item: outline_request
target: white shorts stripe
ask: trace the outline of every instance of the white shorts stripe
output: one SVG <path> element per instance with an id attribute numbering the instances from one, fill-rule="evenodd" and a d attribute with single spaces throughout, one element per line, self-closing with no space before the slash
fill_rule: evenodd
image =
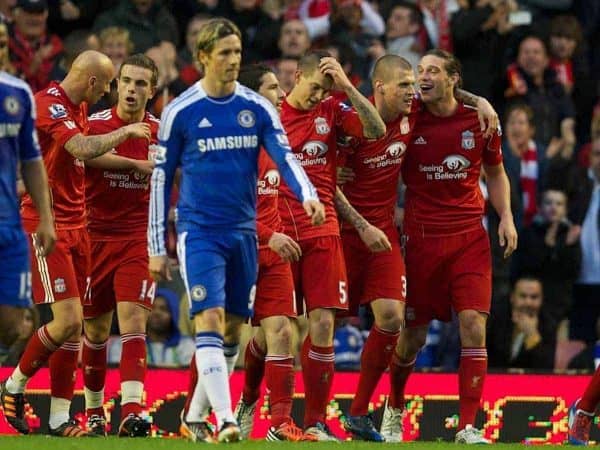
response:
<path id="1" fill-rule="evenodd" d="M 177 252 L 180 264 L 180 273 L 185 286 L 186 291 L 188 300 L 189 307 L 190 309 L 192 305 L 191 300 L 191 294 L 189 286 L 187 277 L 186 254 L 186 250 L 185 243 L 187 236 L 187 232 L 183 232 L 178 235 L 177 246 Z"/>
<path id="2" fill-rule="evenodd" d="M 32 242 L 32 246 L 34 249 L 36 257 L 38 271 L 40 276 L 41 282 L 44 289 L 45 295 L 44 303 L 54 303 L 55 301 L 54 297 L 47 263 L 46 259 L 42 254 L 42 249 L 37 245 L 36 240 L 35 234 L 31 235 Z"/>

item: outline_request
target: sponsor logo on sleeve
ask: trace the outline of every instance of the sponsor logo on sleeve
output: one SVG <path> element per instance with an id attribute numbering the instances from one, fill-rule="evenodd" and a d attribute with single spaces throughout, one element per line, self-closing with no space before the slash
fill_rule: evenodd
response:
<path id="1" fill-rule="evenodd" d="M 61 119 L 67 116 L 67 111 L 63 104 L 56 103 L 49 106 L 49 111 L 52 119 L 56 120 Z"/>

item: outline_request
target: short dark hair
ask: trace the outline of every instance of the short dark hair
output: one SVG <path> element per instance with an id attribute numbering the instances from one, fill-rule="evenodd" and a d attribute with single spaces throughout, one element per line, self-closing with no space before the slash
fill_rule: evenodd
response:
<path id="1" fill-rule="evenodd" d="M 118 74 L 118 78 L 120 78 L 122 70 L 124 66 L 129 65 L 135 66 L 150 70 L 152 73 L 151 80 L 151 84 L 154 88 L 157 84 L 158 78 L 158 69 L 154 61 L 146 55 L 141 53 L 137 53 L 126 58 L 120 66 Z"/>
<path id="2" fill-rule="evenodd" d="M 372 80 L 378 79 L 384 81 L 388 81 L 388 77 L 390 72 L 390 67 L 397 66 L 405 70 L 413 70 L 410 62 L 403 57 L 398 55 L 390 54 L 386 54 L 377 59 L 374 66 L 373 71 Z"/>
<path id="3" fill-rule="evenodd" d="M 395 8 L 402 8 L 410 10 L 410 20 L 411 24 L 415 24 L 422 25 L 423 23 L 423 15 L 419 8 L 415 4 L 410 2 L 406 0 L 400 0 L 395 2 L 389 9 L 389 11 L 386 15 L 387 18 Z"/>
<path id="4" fill-rule="evenodd" d="M 435 56 L 444 60 L 445 61 L 444 68 L 449 75 L 458 75 L 458 83 L 456 84 L 456 88 L 462 87 L 462 66 L 457 57 L 453 54 L 444 50 L 440 49 L 433 49 L 426 52 L 424 56 L 430 55 Z"/>
<path id="5" fill-rule="evenodd" d="M 316 69 L 318 69 L 321 58 L 330 57 L 332 56 L 329 52 L 322 50 L 315 50 L 306 53 L 299 59 L 298 64 L 298 70 L 306 74 L 310 74 Z"/>
<path id="6" fill-rule="evenodd" d="M 256 64 L 251 64 L 243 66 L 240 69 L 238 77 L 238 82 L 246 86 L 254 91 L 258 92 L 259 88 L 262 83 L 262 79 L 265 74 L 270 73 L 274 73 L 272 69 L 264 64 L 258 63 Z"/>
<path id="7" fill-rule="evenodd" d="M 515 111 L 523 111 L 526 115 L 528 122 L 530 126 L 535 127 L 534 118 L 535 120 L 533 109 L 527 104 L 522 101 L 516 101 L 509 104 L 506 108 L 504 116 L 507 122 L 509 118 Z"/>
<path id="8" fill-rule="evenodd" d="M 550 37 L 555 36 L 575 40 L 577 47 L 579 47 L 583 41 L 583 34 L 581 26 L 575 16 L 571 15 L 560 15 L 553 18 L 550 24 L 550 31 L 549 33 Z"/>

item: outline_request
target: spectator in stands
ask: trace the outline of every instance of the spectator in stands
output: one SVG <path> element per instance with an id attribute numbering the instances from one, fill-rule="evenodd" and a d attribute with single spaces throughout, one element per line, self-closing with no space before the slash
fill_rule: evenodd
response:
<path id="1" fill-rule="evenodd" d="M 519 246 L 516 256 L 516 271 L 518 276 L 527 275 L 533 275 L 541 281 L 545 295 L 544 303 L 542 307 L 550 327 L 556 329 L 561 321 L 567 318 L 572 304 L 573 285 L 579 274 L 581 259 L 581 251 L 579 241 L 579 229 L 570 222 L 567 217 L 567 195 L 562 191 L 550 189 L 543 192 L 540 208 L 540 213 L 534 219 L 532 224 L 524 229 L 520 235 Z"/>
<path id="2" fill-rule="evenodd" d="M 147 360 L 148 366 L 167 367 L 184 367 L 188 366 L 195 351 L 195 343 L 192 337 L 182 335 L 178 327 L 179 315 L 179 301 L 176 293 L 166 288 L 160 288 L 156 290 L 156 295 L 147 325 Z M 121 354 L 121 338 L 109 339 L 108 352 L 108 363 L 119 363 Z"/>
<path id="3" fill-rule="evenodd" d="M 208 14 L 200 14 L 195 16 L 188 22 L 186 30 L 186 45 L 179 52 L 177 56 L 177 66 L 180 72 L 180 76 L 183 82 L 189 86 L 198 80 L 202 77 L 202 69 L 196 56 L 196 45 L 197 37 L 201 27 L 213 17 Z"/>
<path id="4" fill-rule="evenodd" d="M 54 30 L 62 39 L 76 29 L 91 29 L 95 18 L 99 14 L 104 10 L 114 6 L 119 1 L 115 0 L 48 0 L 49 12 L 48 24 L 50 29 Z"/>
<path id="5" fill-rule="evenodd" d="M 278 55 L 277 44 L 276 46 L 277 39 L 281 25 L 280 21 L 274 19 L 263 11 L 259 0 L 220 0 L 214 14 L 218 16 L 226 17 L 234 21 L 242 33 L 243 51 L 242 59 L 246 63 L 250 63 L 273 59 Z"/>
<path id="6" fill-rule="evenodd" d="M 547 166 L 546 148 L 534 139 L 535 129 L 533 111 L 526 103 L 518 102 L 510 105 L 505 114 L 504 137 L 503 150 L 504 164 L 511 186 L 511 202 L 516 225 L 518 229 L 530 224 L 537 212 L 538 198 L 544 187 L 544 176 Z"/>
<path id="7" fill-rule="evenodd" d="M 15 367 L 18 363 L 25 349 L 27 343 L 33 334 L 40 326 L 40 320 L 38 311 L 36 307 L 31 307 L 24 310 L 23 320 L 19 327 L 19 334 L 17 340 L 12 345 L 9 350 L 5 360 L 2 363 L 0 360 L 0 365 L 8 367 Z"/>
<path id="8" fill-rule="evenodd" d="M 0 0 L 0 21 L 10 25 L 13 21 L 13 17 L 12 12 L 14 7 L 16 6 L 17 0 Z"/>
<path id="9" fill-rule="evenodd" d="M 16 69 L 10 60 L 10 52 L 9 48 L 10 44 L 10 38 L 7 25 L 4 22 L 0 21 L 0 70 L 4 71 L 12 75 L 16 75 Z"/>
<path id="10" fill-rule="evenodd" d="M 130 34 L 130 38 L 134 45 L 134 51 L 143 53 L 151 47 L 159 46 L 165 41 L 177 46 L 179 38 L 179 33 L 175 19 L 167 7 L 158 0 L 121 0 L 118 5 L 98 16 L 94 23 L 93 30 L 98 33 L 105 28 L 112 26 L 117 26 L 127 29 Z"/>
<path id="11" fill-rule="evenodd" d="M 176 65 L 176 49 L 171 43 L 163 43 L 162 47 L 152 47 L 145 54 L 152 59 L 158 67 L 159 73 L 155 96 L 148 102 L 147 109 L 157 117 L 160 117 L 163 109 L 172 99 L 182 93 L 189 86 L 179 77 L 179 71 Z"/>
<path id="12" fill-rule="evenodd" d="M 335 0 L 330 18 L 331 26 L 330 39 L 334 44 L 350 46 L 353 54 L 352 66 L 359 77 L 366 80 L 370 74 L 371 62 L 370 50 L 375 40 L 383 36 L 385 29 L 385 23 L 382 18 L 367 0 Z"/>
<path id="13" fill-rule="evenodd" d="M 459 8 L 459 4 L 457 0 L 417 0 L 417 4 L 422 12 L 424 25 L 420 31 L 419 41 L 423 51 L 433 48 L 439 48 L 447 51 L 452 52 L 453 48 L 450 24 L 451 17 Z"/>
<path id="14" fill-rule="evenodd" d="M 275 66 L 277 77 L 279 81 L 281 89 L 288 94 L 294 86 L 295 82 L 295 75 L 297 68 L 298 59 L 290 57 L 282 57 L 277 61 Z"/>
<path id="15" fill-rule="evenodd" d="M 509 20 L 509 14 L 518 8 L 515 0 L 500 1 L 494 0 L 463 0 L 461 4 L 461 9 L 454 13 L 451 19 L 451 27 L 454 52 L 463 65 L 463 84 L 472 92 L 489 99 L 493 94 L 493 90 L 502 74 L 502 67 L 499 62 L 504 54 L 505 46 L 510 45 L 513 26 Z"/>
<path id="16" fill-rule="evenodd" d="M 54 66 L 50 75 L 50 79 L 53 80 L 62 81 L 69 70 L 75 58 L 81 53 L 86 50 L 100 50 L 100 42 L 97 36 L 90 31 L 86 30 L 75 30 L 66 36 L 63 42 L 63 53 L 61 57 Z"/>
<path id="17" fill-rule="evenodd" d="M 280 53 L 280 58 L 293 58 L 297 60 L 299 58 L 311 48 L 311 42 L 306 25 L 301 20 L 291 20 L 283 23 L 281 27 L 278 42 L 278 46 Z"/>
<path id="18" fill-rule="evenodd" d="M 30 85 L 34 93 L 46 87 L 50 81 L 49 76 L 56 58 L 63 51 L 62 43 L 59 37 L 48 33 L 47 28 L 48 8 L 46 0 L 18 0 L 17 5 L 13 11 L 14 17 L 14 27 L 8 32 L 11 36 L 10 43 L 10 55 L 13 63 L 17 70 Z"/>
<path id="19" fill-rule="evenodd" d="M 578 279 L 574 287 L 574 302 L 570 319 L 570 339 L 581 340 L 591 343 L 596 340 L 596 324 L 600 315 L 600 173 L 600 137 L 596 137 L 592 143 L 590 155 L 590 168 L 581 170 L 579 181 L 575 186 L 576 190 L 571 201 L 572 208 L 570 216 L 575 224 L 580 227 L 580 242 L 582 255 L 581 268 Z"/>
<path id="20" fill-rule="evenodd" d="M 359 328 L 353 324 L 350 319 L 342 319 L 336 329 L 334 335 L 334 343 L 335 365 L 336 370 L 359 370 L 361 355 L 364 344 L 364 338 Z"/>
<path id="21" fill-rule="evenodd" d="M 130 38 L 130 34 L 127 29 L 120 27 L 113 26 L 102 29 L 99 34 L 100 46 L 100 51 L 108 56 L 114 64 L 116 72 L 118 71 L 122 63 L 133 51 L 134 45 Z"/>
<path id="22" fill-rule="evenodd" d="M 505 91 L 505 98 L 519 98 L 528 104 L 534 111 L 535 139 L 546 146 L 550 145 L 552 138 L 561 139 L 561 144 L 573 148 L 575 144 L 575 112 L 573 103 L 556 77 L 556 72 L 549 67 L 549 59 L 545 44 L 541 38 L 530 34 L 520 42 L 516 63 L 508 67 L 507 74 L 508 87 Z"/>
<path id="23" fill-rule="evenodd" d="M 543 294 L 542 283 L 535 277 L 526 276 L 519 278 L 515 283 L 510 298 L 510 312 L 503 317 L 495 317 L 493 321 L 489 322 L 490 332 L 487 343 L 488 349 L 489 367 L 502 368 L 552 369 L 554 365 L 554 357 L 556 345 L 556 330 L 550 327 L 542 309 L 543 301 Z"/>

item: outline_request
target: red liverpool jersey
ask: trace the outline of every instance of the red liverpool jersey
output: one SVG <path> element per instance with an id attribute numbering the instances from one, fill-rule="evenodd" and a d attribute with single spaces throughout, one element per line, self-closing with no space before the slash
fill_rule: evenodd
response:
<path id="1" fill-rule="evenodd" d="M 88 228 L 92 240 L 146 240 L 149 200 L 149 188 L 150 176 L 141 174 L 130 170 L 110 170 L 88 167 L 86 177 L 86 195 L 88 215 Z M 143 160 L 148 159 L 149 147 L 157 142 L 157 134 L 159 122 L 151 113 L 146 113 L 143 121 L 149 125 L 151 130 L 151 141 L 142 138 L 128 139 L 113 149 L 112 153 L 125 157 Z M 116 107 L 96 113 L 90 117 L 90 135 L 106 134 L 127 125 L 116 113 Z"/>
<path id="2" fill-rule="evenodd" d="M 37 113 L 36 126 L 44 162 L 48 177 L 56 229 L 72 229 L 85 227 L 85 196 L 84 163 L 73 156 L 64 148 L 64 144 L 77 134 L 88 132 L 87 105 L 84 101 L 79 106 L 72 103 L 62 88 L 58 83 L 52 82 L 47 88 L 35 94 Z M 33 232 L 36 228 L 39 217 L 30 196 L 25 194 L 22 201 L 21 210 L 24 227 L 29 232 Z"/>
<path id="3" fill-rule="evenodd" d="M 326 220 L 322 226 L 313 226 L 302 205 L 283 181 L 280 192 L 279 210 L 286 234 L 295 239 L 300 240 L 322 236 L 339 235 L 339 227 L 334 205 L 336 185 L 337 139 L 338 133 L 359 138 L 363 136 L 361 123 L 355 110 L 341 103 L 331 96 L 312 109 L 307 111 L 296 109 L 284 100 L 281 113 L 281 119 L 289 139 L 292 151 L 306 172 L 310 180 L 317 189 L 320 200 L 325 205 Z"/>
<path id="4" fill-rule="evenodd" d="M 432 115 L 422 104 L 416 113 L 416 121 L 402 166 L 402 176 L 407 188 L 406 194 L 404 226 L 417 230 L 424 229 L 430 234 L 452 234 L 466 231 L 480 225 L 484 209 L 484 200 L 479 185 L 482 164 L 497 165 L 502 162 L 500 131 L 487 140 L 483 137 L 475 109 L 459 104 L 454 114 L 448 117 L 440 117 Z"/>
<path id="5" fill-rule="evenodd" d="M 345 166 L 354 169 L 355 179 L 343 185 L 343 190 L 351 205 L 367 220 L 373 225 L 379 228 L 386 228 L 393 227 L 394 206 L 397 200 L 397 190 L 402 160 L 411 136 L 414 123 L 414 114 L 400 116 L 395 120 L 386 124 L 386 134 L 382 138 L 374 140 L 360 139 L 350 140 L 347 149 Z M 352 225 L 344 222 L 343 228 L 353 229 Z"/>
<path id="6" fill-rule="evenodd" d="M 280 182 L 280 175 L 276 165 L 265 150 L 262 147 L 259 153 L 258 164 L 257 199 L 257 231 L 260 248 L 266 247 L 273 233 L 282 231 L 282 225 L 278 210 L 278 193 Z"/>

